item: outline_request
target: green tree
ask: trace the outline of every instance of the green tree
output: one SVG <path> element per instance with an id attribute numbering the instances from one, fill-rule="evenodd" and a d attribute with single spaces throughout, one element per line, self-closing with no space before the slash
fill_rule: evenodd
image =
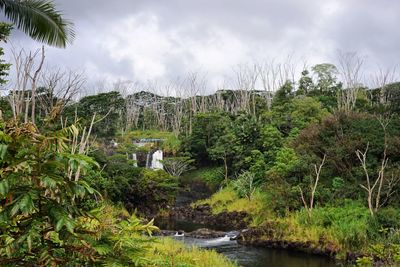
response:
<path id="1" fill-rule="evenodd" d="M 191 135 L 185 140 L 185 145 L 187 152 L 201 164 L 208 163 L 213 158 L 209 156 L 209 149 L 214 147 L 220 136 L 224 135 L 227 127 L 231 125 L 231 121 L 227 114 L 216 112 L 211 113 L 199 113 L 195 115 L 193 122 Z"/>
<path id="2" fill-rule="evenodd" d="M 235 146 L 233 145 L 235 142 L 235 136 L 230 132 L 226 132 L 224 135 L 220 136 L 214 146 L 209 149 L 208 151 L 212 159 L 217 160 L 222 160 L 224 165 L 225 181 L 226 186 L 228 183 L 228 173 L 229 169 L 228 168 L 231 163 L 231 161 L 236 152 L 235 150 Z"/>
<path id="3" fill-rule="evenodd" d="M 124 100 L 120 93 L 113 91 L 114 92 L 103 93 L 96 95 L 84 97 L 77 103 L 66 108 L 64 115 L 70 119 L 74 119 L 76 113 L 82 122 L 82 124 L 89 125 L 91 119 L 93 115 L 96 115 L 95 122 L 92 133 L 100 137 L 107 137 L 114 136 L 118 130 L 122 128 L 124 109 Z"/>
<path id="4" fill-rule="evenodd" d="M 303 70 L 301 74 L 301 77 L 299 81 L 299 87 L 297 91 L 296 90 L 296 95 L 305 95 L 314 89 L 314 84 L 312 79 L 309 75 L 309 71 L 307 70 Z"/>
<path id="5" fill-rule="evenodd" d="M 322 108 L 321 103 L 314 99 L 310 97 L 302 97 L 300 98 L 296 98 L 292 101 L 291 105 L 292 105 L 291 119 L 293 127 L 300 129 L 306 128 L 309 124 L 319 122 L 330 113 L 326 109 Z"/>
<path id="6" fill-rule="evenodd" d="M 32 38 L 41 42 L 54 46 L 63 48 L 69 43 L 71 43 L 74 37 L 74 31 L 72 27 L 72 23 L 62 17 L 62 15 L 56 8 L 53 2 L 46 0 L 0 0 L 0 9 L 4 12 L 5 16 L 15 24 L 17 28 L 23 31 Z"/>
<path id="7" fill-rule="evenodd" d="M 261 145 L 260 138 L 260 131 L 261 124 L 258 119 L 253 116 L 249 114 L 239 114 L 235 119 L 232 126 L 227 130 L 232 132 L 236 142 L 232 142 L 229 146 L 234 150 L 233 167 L 234 172 L 238 173 L 244 170 L 247 170 L 249 166 L 245 162 L 246 157 L 251 157 L 252 151 L 256 150 L 260 150 Z"/>
<path id="8" fill-rule="evenodd" d="M 265 161 L 265 157 L 263 153 L 261 151 L 257 150 L 252 150 L 250 156 L 246 157 L 245 158 L 245 162 L 248 167 L 248 169 L 254 176 L 254 183 L 258 184 L 264 182 L 265 174 L 265 173 L 267 169 L 267 165 Z"/>
<path id="9" fill-rule="evenodd" d="M 268 114 L 273 126 L 276 126 L 283 135 L 287 136 L 292 134 L 296 131 L 300 130 L 306 127 L 310 124 L 318 122 L 323 118 L 329 114 L 329 113 L 326 109 L 322 107 L 321 103 L 317 100 L 311 97 L 299 96 L 291 99 L 288 99 L 280 105 L 273 106 L 272 112 Z"/>
<path id="10" fill-rule="evenodd" d="M 300 162 L 298 156 L 295 151 L 291 148 L 284 147 L 278 151 L 275 164 L 268 172 L 268 174 L 274 176 L 278 176 L 282 178 L 285 178 L 297 168 Z"/>
<path id="11" fill-rule="evenodd" d="M 327 63 L 322 63 L 324 64 L 318 64 L 312 67 L 312 70 L 317 79 L 316 85 L 316 89 L 322 92 L 327 92 L 336 91 L 339 85 L 337 82 L 336 74 L 337 76 L 338 72 L 338 71 L 335 65 Z"/>
<path id="12" fill-rule="evenodd" d="M 78 221 L 81 216 L 89 216 L 79 208 L 80 200 L 87 195 L 95 192 L 84 179 L 80 179 L 68 174 L 80 172 L 81 176 L 96 165 L 92 159 L 82 154 L 71 154 L 68 137 L 78 133 L 77 127 L 72 126 L 47 135 L 42 135 L 33 124 L 20 124 L 14 121 L 0 124 L 0 163 L 1 167 L 0 178 L 0 224 L 1 228 L 0 243 L 0 264 L 11 264 L 28 266 L 37 265 L 61 264 L 73 255 L 79 258 L 83 255 L 79 252 L 82 247 L 79 243 L 82 236 L 78 229 Z"/>
<path id="13" fill-rule="evenodd" d="M 5 62 L 2 58 L 2 57 L 4 54 L 3 48 L 1 46 L 0 49 L 0 85 L 3 84 L 4 84 L 8 81 L 3 77 L 6 77 L 8 74 L 9 69 L 11 65 L 11 64 Z M 9 35 L 12 28 L 9 24 L 0 22 L 0 42 L 5 42 L 7 39 Z"/>
<path id="14" fill-rule="evenodd" d="M 282 85 L 282 87 L 277 90 L 273 98 L 272 104 L 273 108 L 275 106 L 282 106 L 286 103 L 290 101 L 293 97 L 294 96 L 293 89 L 293 85 L 290 81 L 286 81 L 284 85 Z"/>
<path id="15" fill-rule="evenodd" d="M 262 147 L 268 161 L 269 162 L 273 162 L 275 159 L 276 154 L 282 146 L 283 144 L 283 136 L 281 132 L 275 127 L 271 125 L 267 125 L 263 127 L 261 131 L 261 135 Z"/>

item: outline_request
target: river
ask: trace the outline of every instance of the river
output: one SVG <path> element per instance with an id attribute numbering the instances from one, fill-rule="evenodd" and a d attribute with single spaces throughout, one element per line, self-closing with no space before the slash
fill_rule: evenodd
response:
<path id="1" fill-rule="evenodd" d="M 210 239 L 198 239 L 176 234 L 174 238 L 183 242 L 189 246 L 195 245 L 207 249 L 213 249 L 229 258 L 230 259 L 237 262 L 240 266 L 247 267 L 332 267 L 337 266 L 334 261 L 326 257 L 307 254 L 306 253 L 280 249 L 262 248 L 239 245 L 235 240 L 229 240 L 239 232 L 235 231 L 227 231 L 225 237 Z M 205 227 L 204 225 L 194 224 L 190 222 L 177 221 L 173 222 L 169 221 L 168 223 L 159 221 L 158 226 L 163 229 L 170 230 L 182 230 L 188 232 Z M 224 229 L 214 229 L 217 230 L 226 230 Z"/>

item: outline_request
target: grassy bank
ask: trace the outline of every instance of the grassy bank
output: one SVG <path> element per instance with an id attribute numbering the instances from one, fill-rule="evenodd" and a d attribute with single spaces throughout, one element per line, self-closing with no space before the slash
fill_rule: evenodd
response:
<path id="1" fill-rule="evenodd" d="M 235 211 L 239 212 L 243 211 L 247 212 L 250 216 L 250 218 L 255 225 L 258 216 L 266 216 L 264 207 L 264 195 L 258 191 L 255 192 L 252 199 L 250 200 L 247 198 L 240 198 L 236 193 L 231 187 L 227 187 L 214 194 L 208 199 L 198 201 L 192 204 L 193 207 L 200 205 L 210 205 L 214 214 L 217 214 L 225 211 L 227 212 L 231 212 Z"/>
<path id="2" fill-rule="evenodd" d="M 233 262 L 229 261 L 226 257 L 212 250 L 207 250 L 194 247 L 188 248 L 181 242 L 173 240 L 170 238 L 163 238 L 158 240 L 157 240 L 147 252 L 145 256 L 146 259 L 152 259 L 148 261 L 148 266 L 165 266 L 194 267 L 208 267 L 212 266 L 225 267 L 231 267 L 238 266 Z"/>
<path id="3" fill-rule="evenodd" d="M 223 167 L 220 167 L 216 166 L 214 167 L 204 167 L 197 169 L 192 170 L 184 174 L 181 178 L 182 182 L 200 181 L 205 182 L 208 186 L 210 188 L 213 190 L 217 190 L 221 183 L 223 182 L 224 178 L 224 172 Z"/>
<path id="4" fill-rule="evenodd" d="M 391 208 L 382 208 L 375 216 L 371 216 L 368 209 L 361 202 L 346 200 L 339 206 L 332 206 L 318 207 L 313 209 L 311 216 L 304 209 L 297 211 L 287 211 L 285 215 L 278 216 L 268 209 L 267 195 L 256 191 L 251 201 L 247 198 L 240 198 L 231 187 L 227 187 L 216 193 L 208 199 L 199 201 L 193 204 L 194 206 L 208 204 L 215 214 L 225 211 L 247 211 L 252 226 L 262 230 L 262 235 L 256 238 L 263 240 L 307 243 L 311 247 L 335 252 L 338 259 L 345 259 L 348 252 L 352 252 L 364 256 L 357 260 L 360 266 L 368 266 L 373 263 L 373 258 L 378 259 L 386 264 L 400 264 L 400 210 Z"/>

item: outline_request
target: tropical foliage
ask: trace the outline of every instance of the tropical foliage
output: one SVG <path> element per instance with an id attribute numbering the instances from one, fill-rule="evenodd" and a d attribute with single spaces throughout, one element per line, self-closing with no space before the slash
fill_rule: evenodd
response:
<path id="1" fill-rule="evenodd" d="M 24 0 L 20 1 L 12 0 L 0 0 L 0 8 L 4 13 L 4 15 L 14 23 L 18 29 L 20 29 L 32 38 L 39 41 L 53 46 L 64 47 L 73 40 L 75 34 L 71 22 L 63 18 L 62 14 L 58 11 L 52 1 L 44 0 Z"/>

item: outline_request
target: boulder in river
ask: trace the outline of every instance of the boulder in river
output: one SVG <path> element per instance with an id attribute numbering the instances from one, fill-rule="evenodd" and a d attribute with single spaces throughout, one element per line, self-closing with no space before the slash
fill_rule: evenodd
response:
<path id="1" fill-rule="evenodd" d="M 199 229 L 198 229 L 189 233 L 186 233 L 185 236 L 194 238 L 205 239 L 216 238 L 223 237 L 227 234 L 226 233 L 221 231 L 217 231 L 211 230 L 207 228 L 201 228 Z"/>
<path id="2" fill-rule="evenodd" d="M 200 239 L 211 239 L 215 238 L 224 237 L 228 234 L 227 233 L 222 231 L 217 231 L 206 228 L 201 228 L 191 232 L 185 232 L 181 230 L 161 230 L 157 232 L 154 233 L 154 235 L 159 236 L 182 236 Z"/>

